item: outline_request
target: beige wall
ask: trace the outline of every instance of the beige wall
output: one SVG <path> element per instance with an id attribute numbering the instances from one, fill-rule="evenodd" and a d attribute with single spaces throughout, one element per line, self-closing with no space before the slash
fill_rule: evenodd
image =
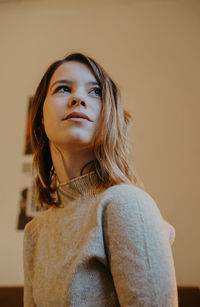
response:
<path id="1" fill-rule="evenodd" d="M 200 153 L 200 142 L 199 138 L 200 126 L 200 88 L 199 84 L 200 68 L 200 1 L 142 1 L 127 0 L 81 1 L 49 1 L 16 1 L 0 1 L 0 127 L 1 151 L 0 168 L 1 172 L 0 235 L 0 285 L 23 285 L 22 247 L 23 233 L 15 230 L 18 210 L 17 206 L 20 177 L 26 106 L 29 95 L 33 93 L 40 78 L 47 66 L 54 60 L 72 51 L 81 51 L 90 55 L 102 64 L 121 87 L 123 100 L 126 107 L 133 114 L 134 122 L 130 132 L 134 147 L 135 164 L 147 190 L 157 203 L 163 216 L 176 228 L 176 239 L 173 249 L 178 285 L 200 285 L 200 247 L 199 243 L 200 231 L 199 223 L 200 215 L 200 183 L 199 179 L 200 167 L 199 159 Z"/>

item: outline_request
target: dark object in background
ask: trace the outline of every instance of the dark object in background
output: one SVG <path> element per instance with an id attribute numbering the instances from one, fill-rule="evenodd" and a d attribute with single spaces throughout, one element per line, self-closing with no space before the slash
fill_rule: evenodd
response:
<path id="1" fill-rule="evenodd" d="M 0 287 L 0 306 L 3 307 L 23 307 L 23 287 Z"/>
<path id="2" fill-rule="evenodd" d="M 26 215 L 27 198 L 28 191 L 28 187 L 26 188 L 24 188 L 21 192 L 20 200 L 19 203 L 19 207 L 20 211 L 18 217 L 17 230 L 23 230 L 25 227 L 26 223 L 27 223 L 32 220 L 32 217 Z"/>
<path id="3" fill-rule="evenodd" d="M 0 306 L 3 307 L 23 307 L 23 287 L 0 287 Z M 178 289 L 179 307 L 200 307 L 200 289 L 197 287 L 178 287 Z"/>
<path id="4" fill-rule="evenodd" d="M 200 307 L 200 288 L 196 287 L 178 287 L 178 293 L 179 303 L 179 307 Z"/>

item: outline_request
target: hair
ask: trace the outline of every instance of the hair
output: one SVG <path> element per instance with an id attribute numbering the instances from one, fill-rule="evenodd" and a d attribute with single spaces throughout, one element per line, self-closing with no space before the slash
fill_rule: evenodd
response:
<path id="1" fill-rule="evenodd" d="M 101 111 L 101 125 L 97 128 L 94 145 L 94 159 L 91 166 L 96 172 L 99 184 L 106 187 L 122 183 L 132 184 L 144 188 L 142 181 L 137 176 L 130 157 L 130 144 L 128 141 L 128 128 L 132 120 L 130 113 L 123 109 L 120 100 L 120 94 L 119 89 L 106 72 L 96 61 L 87 56 L 80 53 L 73 53 L 60 60 L 55 62 L 49 66 L 38 86 L 32 101 L 31 113 L 30 117 L 31 143 L 34 155 L 33 162 L 33 169 L 36 173 L 35 179 L 36 183 L 37 199 L 42 208 L 44 204 L 59 206 L 59 200 L 55 197 L 56 187 L 52 184 L 54 176 L 54 170 L 49 145 L 49 141 L 42 123 L 43 113 L 43 106 L 51 79 L 53 74 L 59 66 L 66 62 L 73 61 L 79 62 L 84 64 L 88 67 L 95 77 L 101 89 L 102 110 Z M 81 169 L 81 175 L 83 170 L 88 164 L 88 163 Z"/>

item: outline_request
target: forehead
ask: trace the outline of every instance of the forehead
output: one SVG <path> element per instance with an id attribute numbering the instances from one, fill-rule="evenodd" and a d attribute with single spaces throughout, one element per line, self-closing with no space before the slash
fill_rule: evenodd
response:
<path id="1" fill-rule="evenodd" d="M 74 61 L 70 61 L 62 64 L 58 67 L 52 76 L 50 83 L 51 84 L 56 81 L 59 80 L 64 80 L 66 79 L 71 81 L 75 83 L 78 82 L 84 82 L 86 83 L 90 81 L 96 81 L 96 79 L 93 73 L 86 64 L 81 63 Z"/>

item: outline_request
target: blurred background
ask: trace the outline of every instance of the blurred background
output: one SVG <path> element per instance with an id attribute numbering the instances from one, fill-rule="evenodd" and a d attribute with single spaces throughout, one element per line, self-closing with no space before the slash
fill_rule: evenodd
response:
<path id="1" fill-rule="evenodd" d="M 0 169 L 1 212 L 0 217 L 0 286 L 23 286 L 23 263 L 22 256 L 23 232 L 16 229 L 19 207 L 18 205 L 27 110 L 29 97 L 34 94 L 36 87 L 48 65 L 74 51 L 80 51 L 94 58 L 104 67 L 121 89 L 122 102 L 125 108 L 132 113 L 133 124 L 129 132 L 133 148 L 133 156 L 136 169 L 142 180 L 146 190 L 155 200 L 163 216 L 176 229 L 176 238 L 172 248 L 174 259 L 178 286 L 200 286 L 200 160 L 200 80 L 200 0 L 103 0 L 99 1 L 91 0 L 56 1 L 38 0 L 0 0 L 0 146 L 1 150 Z"/>

